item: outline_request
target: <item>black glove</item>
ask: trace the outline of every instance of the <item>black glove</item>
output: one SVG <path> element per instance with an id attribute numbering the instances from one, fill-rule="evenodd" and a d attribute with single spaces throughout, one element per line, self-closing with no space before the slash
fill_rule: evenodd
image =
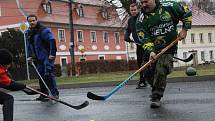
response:
<path id="1" fill-rule="evenodd" d="M 3 87 L 8 90 L 15 91 L 22 90 L 26 88 L 26 85 L 25 84 L 13 81 L 11 81 L 11 84 L 9 86 Z"/>

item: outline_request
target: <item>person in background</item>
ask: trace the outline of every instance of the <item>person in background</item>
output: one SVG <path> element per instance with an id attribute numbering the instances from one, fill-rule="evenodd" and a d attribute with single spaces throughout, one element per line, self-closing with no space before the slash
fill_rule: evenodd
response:
<path id="1" fill-rule="evenodd" d="M 131 16 L 130 17 L 128 20 L 127 29 L 126 27 L 125 37 L 124 37 L 126 42 L 132 42 L 136 43 L 137 48 L 136 51 L 138 66 L 140 68 L 142 64 L 143 60 L 147 61 L 144 52 L 144 50 L 140 44 L 136 31 L 136 26 L 135 28 L 136 21 L 138 17 L 139 13 L 138 11 L 138 7 L 136 3 L 132 3 L 130 6 L 130 12 Z M 142 70 L 139 74 L 140 78 L 139 76 L 139 81 L 137 86 L 136 89 L 140 89 L 148 86 L 147 85 L 147 84 L 144 78 L 143 72 Z M 131 33 L 134 40 L 131 40 L 130 37 Z"/>
<path id="2" fill-rule="evenodd" d="M 54 98 L 59 98 L 59 93 L 58 91 L 56 82 L 55 77 L 53 73 L 54 69 L 54 63 L 57 49 L 56 46 L 56 42 L 52 32 L 51 33 L 50 29 L 44 26 L 39 23 L 36 15 L 35 15 L 32 14 L 27 17 L 27 20 L 30 26 L 26 33 L 27 39 L 27 48 L 28 46 L 27 53 L 28 60 L 31 64 L 34 61 L 36 61 L 37 69 L 51 92 L 51 96 L 56 97 Z M 46 94 L 48 94 L 48 91 L 41 79 L 39 79 L 40 91 Z M 41 95 L 35 100 L 46 101 L 50 100 L 49 99 Z"/>

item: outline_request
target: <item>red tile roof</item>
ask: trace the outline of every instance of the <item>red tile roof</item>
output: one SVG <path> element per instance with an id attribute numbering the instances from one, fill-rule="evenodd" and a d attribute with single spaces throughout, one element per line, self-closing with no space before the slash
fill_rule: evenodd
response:
<path id="1" fill-rule="evenodd" d="M 0 18 L 0 26 L 8 25 L 11 24 L 15 24 L 20 23 L 26 20 L 25 19 L 25 18 L 18 8 L 16 3 L 15 0 L 0 0 L 1 15 Z"/>
<path id="2" fill-rule="evenodd" d="M 83 5 L 84 11 L 84 17 L 81 17 L 77 16 L 76 11 L 77 10 L 73 10 L 73 23 L 77 25 L 83 25 L 94 26 L 113 27 L 121 27 L 121 21 L 117 15 L 113 16 L 111 19 L 107 20 L 102 19 L 101 16 L 99 19 L 97 15 L 102 13 L 99 13 L 102 8 L 103 7 L 96 7 L 96 6 L 93 8 L 86 5 Z M 58 23 L 67 24 L 69 23 L 68 10 L 68 4 L 64 2 L 54 1 L 52 1 L 52 14 L 49 14 L 39 15 L 39 19 L 41 22 L 45 22 Z M 38 10 L 32 9 L 29 10 L 25 8 L 29 5 L 26 4 L 30 4 L 29 2 L 25 2 L 23 6 L 25 12 L 28 12 L 28 14 L 38 12 Z M 32 6 L 34 8 L 39 8 L 39 3 L 42 1 L 40 0 L 28 6 Z M 90 0 L 78 0 L 79 3 L 84 2 L 90 3 Z M 28 0 L 19 0 L 23 2 Z M 95 0 L 94 2 L 92 2 L 93 0 L 91 2 L 91 4 L 94 4 Z M 74 3 L 73 5 L 73 9 L 75 7 Z M 97 0 L 96 1 L 100 1 L 98 0 Z"/>
<path id="3" fill-rule="evenodd" d="M 215 25 L 215 17 L 214 17 L 211 15 L 207 13 L 195 6 L 192 7 L 192 11 L 193 17 L 192 16 L 193 21 L 192 19 L 192 25 L 195 25 L 193 26 L 198 25 Z"/>
<path id="4" fill-rule="evenodd" d="M 42 1 L 44 0 L 18 0 L 20 4 L 20 5 L 23 9 L 21 10 L 23 10 L 25 14 L 32 13 L 36 14 L 37 13 Z"/>
<path id="5" fill-rule="evenodd" d="M 6 1 L 0 1 L 1 6 L 2 10 L 2 16 L 0 16 L 0 26 L 12 24 L 16 24 L 25 21 L 25 18 L 20 11 L 22 10 L 26 15 L 33 13 L 39 15 L 39 20 L 43 22 L 60 23 L 64 24 L 68 24 L 69 23 L 68 12 L 68 3 L 64 2 L 54 1 L 52 1 L 52 14 L 45 14 L 42 6 L 42 2 L 45 0 L 18 0 L 22 9 L 18 9 L 18 5 L 15 0 L 8 0 Z M 90 10 L 88 5 L 86 4 L 95 5 L 103 5 L 104 3 L 99 0 L 76 0 L 75 2 L 81 3 L 85 3 L 84 8 L 84 17 L 80 17 L 76 14 L 76 10 L 73 10 L 73 16 L 74 24 L 79 25 L 97 26 L 110 27 L 120 27 L 122 26 L 121 21 L 117 16 L 117 18 L 113 17 L 109 20 L 106 20 L 102 19 L 101 14 L 99 18 L 99 15 L 102 8 L 101 6 L 96 6 Z M 196 6 L 191 7 L 193 15 L 193 20 L 192 25 L 215 25 L 215 18 L 202 10 L 197 8 Z M 75 6 L 73 3 L 73 7 Z"/>
<path id="6" fill-rule="evenodd" d="M 105 4 L 104 0 L 75 0 L 76 3 L 79 3 L 92 5 L 103 6 L 108 4 Z"/>

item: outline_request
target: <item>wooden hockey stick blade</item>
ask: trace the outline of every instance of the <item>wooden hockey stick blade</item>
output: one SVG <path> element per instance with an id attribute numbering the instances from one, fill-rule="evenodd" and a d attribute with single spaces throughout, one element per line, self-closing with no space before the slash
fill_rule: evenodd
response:
<path id="1" fill-rule="evenodd" d="M 26 88 L 36 92 L 39 94 L 40 94 L 50 99 L 63 104 L 68 106 L 74 109 L 78 110 L 83 108 L 89 105 L 89 103 L 90 102 L 86 101 L 81 104 L 76 106 L 74 105 L 72 105 L 59 99 L 53 97 L 43 93 L 30 87 L 26 86 Z"/>
<path id="2" fill-rule="evenodd" d="M 88 98 L 94 100 L 105 100 L 106 99 L 105 96 L 99 96 L 91 92 L 88 92 L 87 95 Z"/>

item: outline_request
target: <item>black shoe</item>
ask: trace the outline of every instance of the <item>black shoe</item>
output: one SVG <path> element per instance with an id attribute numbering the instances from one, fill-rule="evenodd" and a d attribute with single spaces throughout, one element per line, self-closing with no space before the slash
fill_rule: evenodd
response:
<path id="1" fill-rule="evenodd" d="M 48 99 L 50 98 L 45 97 L 40 95 L 39 97 L 34 100 L 39 101 L 45 102 L 50 100 Z"/>
<path id="2" fill-rule="evenodd" d="M 139 85 L 135 88 L 138 89 L 145 89 L 143 88 L 147 87 L 147 83 L 142 83 L 138 84 Z"/>
<path id="3" fill-rule="evenodd" d="M 152 100 L 151 103 L 150 107 L 153 108 L 159 108 L 161 105 L 161 103 L 159 99 L 155 99 L 157 100 Z"/>
<path id="4" fill-rule="evenodd" d="M 150 107 L 153 108 L 159 108 L 161 105 L 161 101 L 160 103 L 161 97 L 161 96 L 157 94 L 153 94 L 149 97 L 151 97 L 150 102 L 151 100 L 151 104 Z"/>

